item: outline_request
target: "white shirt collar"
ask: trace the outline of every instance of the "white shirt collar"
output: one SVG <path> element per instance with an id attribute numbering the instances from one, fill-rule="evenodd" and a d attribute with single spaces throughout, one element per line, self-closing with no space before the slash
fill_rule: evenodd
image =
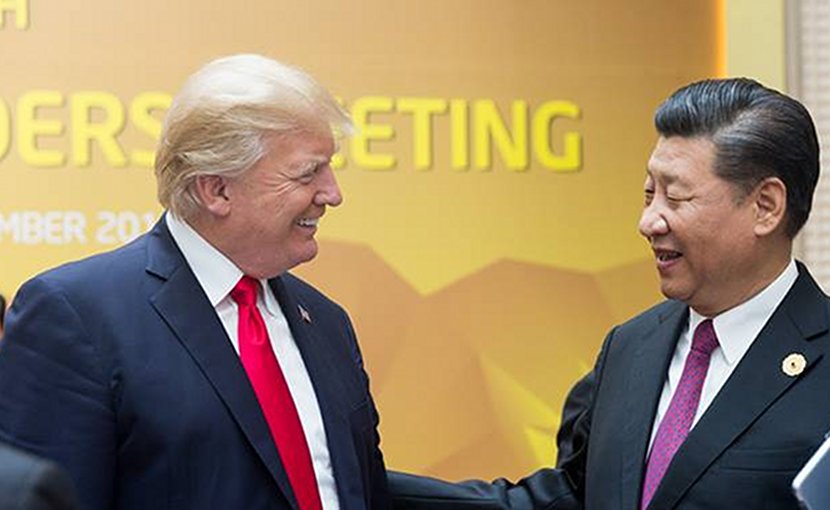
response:
<path id="1" fill-rule="evenodd" d="M 713 325 L 719 341 L 719 345 L 729 365 L 737 363 L 746 352 L 763 327 L 783 300 L 797 278 L 798 272 L 795 262 L 791 259 L 789 263 L 781 274 L 768 286 L 749 300 L 713 318 Z M 689 324 L 689 331 L 694 332 L 697 326 L 707 318 L 690 309 Z"/>
<path id="2" fill-rule="evenodd" d="M 231 291 L 243 275 L 242 271 L 229 259 L 206 240 L 186 222 L 168 211 L 165 217 L 166 224 L 174 240 L 214 308 L 224 299 L 228 297 Z M 259 292 L 260 296 L 264 296 L 265 308 L 269 314 L 278 315 L 279 306 L 271 292 Z M 267 288 L 267 280 L 260 280 L 261 289 Z"/>

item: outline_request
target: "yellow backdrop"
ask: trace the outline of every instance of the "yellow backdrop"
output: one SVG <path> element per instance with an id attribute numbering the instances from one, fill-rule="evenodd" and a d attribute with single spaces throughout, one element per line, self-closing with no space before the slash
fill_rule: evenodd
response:
<path id="1" fill-rule="evenodd" d="M 346 203 L 326 216 L 320 230 L 321 256 L 297 271 L 347 307 L 355 320 L 382 417 L 383 446 L 389 466 L 454 478 L 520 475 L 555 460 L 553 438 L 563 397 L 570 385 L 590 367 L 606 329 L 658 299 L 655 274 L 646 246 L 636 233 L 646 161 L 655 138 L 650 118 L 656 105 L 678 85 L 719 72 L 721 9 L 715 0 L 689 2 L 586 0 L 365 2 L 252 0 L 234 3 L 211 1 L 0 0 L 2 76 L 0 85 L 0 289 L 10 294 L 30 275 L 62 262 L 116 246 L 149 227 L 159 215 L 151 164 L 160 121 L 174 91 L 192 71 L 213 57 L 240 52 L 259 52 L 306 69 L 342 99 L 361 131 L 343 146 L 338 172 Z"/>

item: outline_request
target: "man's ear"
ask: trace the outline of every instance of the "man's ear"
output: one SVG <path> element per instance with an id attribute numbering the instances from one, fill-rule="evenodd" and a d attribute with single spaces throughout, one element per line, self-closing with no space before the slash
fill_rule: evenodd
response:
<path id="1" fill-rule="evenodd" d="M 214 175 L 201 175 L 196 177 L 194 184 L 194 192 L 199 201 L 205 209 L 213 215 L 223 217 L 230 213 L 230 202 L 227 192 L 227 181 L 225 177 Z"/>
<path id="2" fill-rule="evenodd" d="M 757 236 L 766 236 L 776 231 L 779 227 L 783 228 L 786 216 L 787 202 L 787 194 L 786 185 L 778 177 L 768 177 L 761 181 L 756 188 L 753 194 L 756 212 L 754 232 Z"/>

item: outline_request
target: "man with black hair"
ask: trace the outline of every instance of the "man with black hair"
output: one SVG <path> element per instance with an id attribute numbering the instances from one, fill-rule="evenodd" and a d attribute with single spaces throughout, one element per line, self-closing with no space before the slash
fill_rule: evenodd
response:
<path id="1" fill-rule="evenodd" d="M 492 484 L 473 482 L 457 485 L 397 474 L 389 480 L 398 508 L 473 508 L 626 510 L 799 508 L 790 488 L 791 481 L 830 427 L 830 406 L 826 406 L 830 372 L 830 302 L 804 266 L 792 259 L 792 240 L 808 218 L 819 173 L 819 144 L 810 114 L 795 100 L 749 79 L 704 80 L 679 89 L 658 108 L 655 118 L 659 138 L 647 166 L 640 230 L 653 251 L 665 301 L 609 332 L 593 370 L 573 388 L 566 402 L 559 437 L 558 469 L 545 469 L 515 484 L 502 480 Z"/>

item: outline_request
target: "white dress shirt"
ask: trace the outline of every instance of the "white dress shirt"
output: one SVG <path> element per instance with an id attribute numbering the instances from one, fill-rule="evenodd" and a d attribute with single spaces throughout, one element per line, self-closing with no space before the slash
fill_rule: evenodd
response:
<path id="1" fill-rule="evenodd" d="M 257 298 L 257 306 L 265 322 L 272 347 L 294 401 L 309 448 L 322 505 L 324 510 L 340 510 L 336 484 L 333 474 L 324 425 L 315 392 L 303 360 L 281 309 L 266 280 L 260 280 L 260 291 Z M 166 224 L 173 238 L 216 312 L 235 350 L 239 355 L 238 329 L 238 306 L 229 294 L 243 275 L 236 265 L 210 244 L 185 222 L 168 212 L 166 216 Z"/>
<path id="2" fill-rule="evenodd" d="M 713 326 L 718 339 L 718 346 L 711 354 L 710 363 L 701 394 L 698 408 L 692 423 L 692 429 L 714 399 L 760 332 L 793 285 L 798 275 L 795 263 L 792 259 L 784 271 L 766 288 L 747 301 L 713 318 Z M 649 453 L 660 423 L 668 408 L 681 377 L 685 362 L 691 348 L 693 333 L 699 324 L 707 318 L 690 309 L 689 318 L 685 329 L 678 341 L 668 371 L 668 375 L 663 388 L 652 430 L 649 446 Z"/>

